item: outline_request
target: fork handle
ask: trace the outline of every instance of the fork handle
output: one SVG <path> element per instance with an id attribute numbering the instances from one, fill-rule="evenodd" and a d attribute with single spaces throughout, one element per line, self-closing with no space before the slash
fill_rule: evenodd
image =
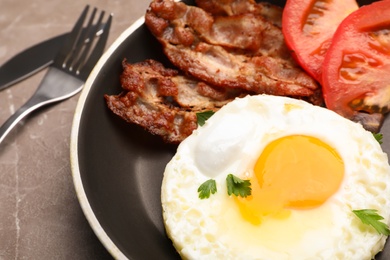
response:
<path id="1" fill-rule="evenodd" d="M 72 96 L 78 92 L 81 88 L 84 82 L 77 78 L 71 77 L 66 73 L 54 67 L 50 67 L 45 76 L 38 87 L 36 91 L 31 98 L 8 119 L 4 123 L 0 128 L 0 144 L 4 139 L 9 132 L 13 129 L 18 122 L 33 111 L 43 106 L 63 100 Z"/>
<path id="2" fill-rule="evenodd" d="M 34 95 L 21 107 L 11 116 L 6 120 L 0 128 L 0 143 L 1 143 L 11 130 L 16 126 L 18 122 L 24 118 L 26 116 L 39 107 L 43 105 L 42 102 L 42 98 Z"/>

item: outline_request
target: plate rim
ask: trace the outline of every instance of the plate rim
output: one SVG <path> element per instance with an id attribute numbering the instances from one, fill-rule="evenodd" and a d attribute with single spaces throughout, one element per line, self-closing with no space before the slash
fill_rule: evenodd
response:
<path id="1" fill-rule="evenodd" d="M 115 244 L 103 228 L 93 211 L 84 188 L 79 165 L 78 146 L 78 135 L 80 127 L 81 119 L 83 113 L 86 100 L 91 90 L 97 76 L 107 61 L 123 42 L 133 33 L 144 24 L 144 16 L 141 16 L 123 32 L 120 35 L 103 54 L 93 69 L 86 82 L 81 93 L 76 106 L 73 118 L 70 139 L 70 160 L 71 172 L 73 180 L 73 185 L 81 208 L 90 226 L 102 244 L 115 259 L 129 259 Z"/>

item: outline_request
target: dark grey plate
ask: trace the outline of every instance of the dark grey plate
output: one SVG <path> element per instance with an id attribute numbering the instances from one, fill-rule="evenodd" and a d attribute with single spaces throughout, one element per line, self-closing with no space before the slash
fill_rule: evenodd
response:
<path id="1" fill-rule="evenodd" d="M 106 106 L 103 98 L 103 94 L 118 94 L 121 90 L 119 80 L 119 76 L 122 70 L 121 63 L 124 57 L 130 62 L 137 62 L 148 58 L 152 58 L 170 65 L 163 55 L 159 43 L 152 37 L 141 18 L 120 36 L 101 59 L 88 80 L 82 93 L 77 107 L 72 131 L 71 146 L 71 157 L 73 177 L 77 194 L 86 217 L 94 231 L 102 243 L 115 258 L 122 259 L 179 259 L 170 241 L 165 234 L 161 213 L 160 196 L 160 188 L 163 172 L 166 164 L 175 153 L 176 146 L 164 144 L 159 137 L 153 136 L 136 126 L 128 124 L 114 115 Z M 385 134 L 384 149 L 390 151 L 388 144 L 390 140 L 390 126 L 388 120 L 383 128 Z M 385 252 L 376 259 L 390 259 L 390 249 L 387 245 Z M 283 5 L 285 1 L 269 1 L 275 4 Z M 362 5 L 371 1 L 361 1 Z"/>

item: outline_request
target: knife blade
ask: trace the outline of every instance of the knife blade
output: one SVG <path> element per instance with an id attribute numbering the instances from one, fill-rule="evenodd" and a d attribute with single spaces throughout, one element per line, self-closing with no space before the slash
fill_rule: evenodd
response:
<path id="1" fill-rule="evenodd" d="M 54 58 L 61 47 L 65 41 L 69 33 L 67 33 L 54 37 L 30 47 L 16 55 L 11 58 L 3 64 L 0 68 L 0 91 L 32 75 L 43 69 L 48 66 L 52 63 Z"/>

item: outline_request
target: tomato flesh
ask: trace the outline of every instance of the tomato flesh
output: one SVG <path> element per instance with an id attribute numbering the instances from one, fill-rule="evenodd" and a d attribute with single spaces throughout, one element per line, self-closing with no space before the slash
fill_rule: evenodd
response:
<path id="1" fill-rule="evenodd" d="M 322 65 L 324 57 L 331 43 L 333 35 L 341 21 L 352 12 L 358 9 L 358 3 L 354 0 L 287 0 L 283 13 L 282 24 L 282 28 L 286 43 L 292 52 L 293 56 L 300 65 L 314 78 L 321 83 L 322 77 Z"/>
<path id="2" fill-rule="evenodd" d="M 387 113 L 390 109 L 390 1 L 379 1 L 362 7 L 347 17 L 340 25 L 335 33 L 331 44 L 324 59 L 322 81 L 325 102 L 327 107 L 332 110 L 351 120 L 359 122 L 367 129 L 374 132 L 378 131 L 383 119 L 383 114 Z"/>

